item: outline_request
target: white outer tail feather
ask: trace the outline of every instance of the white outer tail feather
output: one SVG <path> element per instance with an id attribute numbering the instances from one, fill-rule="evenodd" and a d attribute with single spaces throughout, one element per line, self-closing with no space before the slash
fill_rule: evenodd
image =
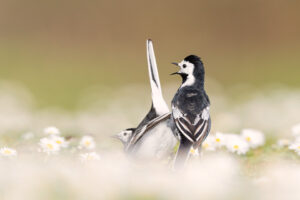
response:
<path id="1" fill-rule="evenodd" d="M 148 69 L 150 81 L 151 88 L 152 94 L 152 100 L 153 106 L 157 113 L 157 114 L 162 115 L 169 112 L 169 109 L 163 97 L 161 88 L 159 76 L 157 67 L 156 60 L 153 47 L 153 44 L 151 40 L 147 40 L 146 45 L 147 43 L 147 53 Z"/>

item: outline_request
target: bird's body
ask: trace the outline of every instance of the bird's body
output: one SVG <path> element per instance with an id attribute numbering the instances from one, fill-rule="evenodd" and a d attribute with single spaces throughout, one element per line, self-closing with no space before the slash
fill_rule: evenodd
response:
<path id="1" fill-rule="evenodd" d="M 133 155 L 138 158 L 145 159 L 162 159 L 167 157 L 173 152 L 174 148 L 178 141 L 177 140 L 174 136 L 172 129 L 171 118 L 170 120 L 170 115 L 167 115 L 166 117 L 162 119 L 158 122 L 141 136 L 139 140 L 137 140 L 130 150 L 131 155 Z"/>
<path id="2" fill-rule="evenodd" d="M 177 142 L 177 140 L 173 134 L 171 126 L 171 117 L 169 109 L 163 97 L 158 73 L 156 61 L 154 53 L 152 41 L 147 39 L 147 51 L 148 69 L 150 81 L 152 96 L 152 102 L 151 109 L 139 124 L 136 128 L 130 129 L 130 138 L 126 138 L 126 142 L 123 141 L 125 152 L 130 155 L 137 158 L 150 159 L 160 159 L 165 157 L 169 155 L 173 150 Z M 118 139 L 124 138 L 124 131 L 118 134 Z"/>
<path id="3" fill-rule="evenodd" d="M 187 159 L 188 159 L 191 148 L 198 149 L 209 133 L 211 125 L 211 121 L 209 111 L 210 102 L 207 94 L 204 89 L 204 69 L 202 61 L 196 56 L 191 55 L 185 58 L 182 62 L 177 65 L 181 68 L 179 72 L 173 74 L 179 74 L 182 78 L 182 84 L 174 96 L 172 103 L 172 119 L 175 125 L 176 132 L 179 134 L 180 144 L 175 158 L 174 165 L 175 168 L 179 168 L 183 166 Z"/>

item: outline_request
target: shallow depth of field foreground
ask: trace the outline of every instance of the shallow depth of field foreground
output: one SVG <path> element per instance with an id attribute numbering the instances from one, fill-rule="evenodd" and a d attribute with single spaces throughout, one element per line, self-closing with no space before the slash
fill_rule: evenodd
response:
<path id="1" fill-rule="evenodd" d="M 265 200 L 300 199 L 300 25 L 300 1 L 290 0 L 255 1 L 251 0 L 187 0 L 183 1 L 159 0 L 144 1 L 100 0 L 87 1 L 81 0 L 0 0 L 0 200 L 181 200 Z M 160 147 L 168 147 L 173 154 L 161 160 L 135 159 L 125 154 L 122 143 L 112 136 L 127 128 L 136 127 L 148 112 L 151 106 L 151 93 L 147 66 L 146 41 L 152 39 L 159 73 L 160 81 L 152 81 L 152 86 L 160 82 L 164 98 L 171 111 L 171 102 L 182 81 L 180 77 L 168 75 L 180 69 L 171 62 L 181 62 L 187 55 L 198 55 L 203 62 L 205 69 L 205 89 L 211 102 L 208 116 L 208 105 L 201 106 L 207 99 L 193 107 L 206 110 L 202 122 L 211 118 L 211 132 L 203 143 L 201 152 L 191 150 L 189 161 L 183 170 L 176 170 L 172 167 L 175 153 L 180 145 L 173 139 L 172 146 L 159 141 Z M 191 74 L 188 66 L 181 65 Z M 202 138 L 195 133 L 196 140 Z M 195 83 L 193 77 L 188 83 Z"/>
<path id="2" fill-rule="evenodd" d="M 299 198 L 300 163 L 299 154 L 300 145 L 299 134 L 300 91 L 282 88 L 274 90 L 269 88 L 258 93 L 240 98 L 239 102 L 232 103 L 232 99 L 227 95 L 237 92 L 241 93 L 245 88 L 234 88 L 224 93 L 223 87 L 213 80 L 208 80 L 209 88 L 213 106 L 211 113 L 214 124 L 210 137 L 203 143 L 203 152 L 199 155 L 193 153 L 189 163 L 185 170 L 177 172 L 171 170 L 171 158 L 159 162 L 149 161 L 134 161 L 124 155 L 121 144 L 109 136 L 125 128 L 138 123 L 138 117 L 142 117 L 150 108 L 147 92 L 149 88 L 135 85 L 124 87 L 107 98 L 113 99 L 104 110 L 97 103 L 97 97 L 93 97 L 91 101 L 91 94 L 85 94 L 82 100 L 94 102 L 73 112 L 68 112 L 55 109 L 35 109 L 34 100 L 30 93 L 19 85 L 8 83 L 1 83 L 0 92 L 0 127 L 1 131 L 0 140 L 1 149 L 0 166 L 1 175 L 0 184 L 0 199 L 10 200 L 21 199 L 203 199 L 266 199 Z M 171 98 L 176 85 L 164 85 L 164 89 L 167 99 Z M 130 93 L 139 94 L 145 98 L 132 99 Z M 115 95 L 122 95 L 122 102 L 117 99 Z"/>

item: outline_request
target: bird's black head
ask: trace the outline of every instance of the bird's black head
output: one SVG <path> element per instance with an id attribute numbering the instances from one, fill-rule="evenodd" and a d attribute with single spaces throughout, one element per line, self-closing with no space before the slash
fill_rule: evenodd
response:
<path id="1" fill-rule="evenodd" d="M 179 63 L 171 63 L 174 64 L 180 67 L 180 69 L 179 71 L 172 74 L 177 74 L 181 76 L 183 81 L 182 84 L 188 85 L 199 84 L 202 86 L 204 85 L 204 77 L 205 73 L 203 63 L 199 57 L 195 55 L 191 55 L 186 57 L 185 56 L 184 60 Z"/>

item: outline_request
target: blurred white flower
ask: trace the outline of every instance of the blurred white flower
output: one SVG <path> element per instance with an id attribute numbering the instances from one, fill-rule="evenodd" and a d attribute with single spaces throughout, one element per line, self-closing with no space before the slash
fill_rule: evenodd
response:
<path id="1" fill-rule="evenodd" d="M 214 142 L 216 147 L 222 147 L 226 145 L 226 137 L 223 133 L 217 132 L 216 133 L 214 137 Z"/>
<path id="2" fill-rule="evenodd" d="M 243 129 L 241 135 L 248 143 L 251 148 L 256 148 L 265 144 L 265 137 L 263 133 L 257 130 L 251 129 Z"/>
<path id="3" fill-rule="evenodd" d="M 194 149 L 193 146 L 190 150 L 190 156 L 194 157 L 198 157 L 199 156 L 199 152 L 198 149 Z"/>
<path id="4" fill-rule="evenodd" d="M 215 148 L 214 137 L 209 135 L 205 140 L 202 145 L 202 148 L 207 151 L 215 151 Z"/>
<path id="5" fill-rule="evenodd" d="M 22 139 L 26 140 L 30 140 L 30 139 L 34 138 L 34 134 L 31 132 L 26 132 L 28 133 L 24 133 L 22 136 Z"/>
<path id="6" fill-rule="evenodd" d="M 227 139 L 226 146 L 229 151 L 233 153 L 237 153 L 238 155 L 242 155 L 246 154 L 249 150 L 249 145 L 243 138 L 236 136 L 232 137 L 230 137 Z"/>
<path id="7" fill-rule="evenodd" d="M 47 135 L 60 135 L 60 130 L 57 128 L 53 126 L 49 126 L 51 127 L 47 127 L 44 129 L 44 133 Z"/>
<path id="8" fill-rule="evenodd" d="M 95 152 L 89 152 L 91 153 L 86 153 L 80 154 L 80 160 L 83 161 L 89 161 L 96 160 L 100 160 L 100 156 Z"/>
<path id="9" fill-rule="evenodd" d="M 79 148 L 94 149 L 95 147 L 95 142 L 93 137 L 89 136 L 83 136 L 80 142 L 79 147 Z"/>
<path id="10" fill-rule="evenodd" d="M 300 136 L 300 123 L 295 125 L 292 127 L 292 132 L 293 136 Z"/>
<path id="11" fill-rule="evenodd" d="M 60 149 L 60 145 L 58 144 L 53 140 L 49 138 L 42 138 L 40 141 L 39 145 L 42 147 L 42 151 L 48 154 L 53 154 L 57 153 Z"/>
<path id="12" fill-rule="evenodd" d="M 64 137 L 57 136 L 55 135 L 51 135 L 50 139 L 54 141 L 56 143 L 61 147 L 65 148 L 68 147 L 69 143 L 66 141 Z"/>
<path id="13" fill-rule="evenodd" d="M 299 156 L 300 154 L 300 142 L 294 142 L 296 143 L 292 143 L 289 147 L 289 149 L 295 151 Z"/>
<path id="14" fill-rule="evenodd" d="M 277 145 L 280 147 L 285 147 L 289 146 L 291 142 L 290 141 L 289 139 L 280 139 L 277 141 Z"/>
<path id="15" fill-rule="evenodd" d="M 9 157 L 12 156 L 16 156 L 17 155 L 17 151 L 16 150 L 11 148 L 4 147 L 0 149 L 0 154 L 3 156 Z"/>

